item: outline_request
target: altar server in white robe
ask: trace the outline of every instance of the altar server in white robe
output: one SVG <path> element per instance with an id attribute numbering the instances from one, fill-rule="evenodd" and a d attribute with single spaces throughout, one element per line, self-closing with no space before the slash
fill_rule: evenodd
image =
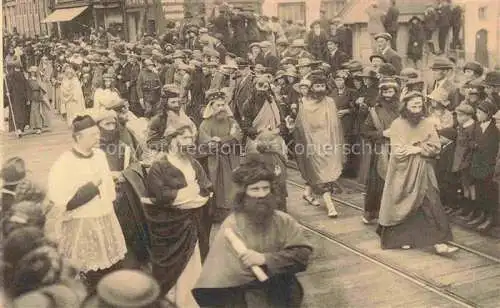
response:
<path id="1" fill-rule="evenodd" d="M 117 268 L 127 252 L 125 240 L 113 207 L 113 202 L 115 198 L 115 187 L 105 153 L 97 147 L 100 135 L 98 127 L 91 116 L 76 116 L 72 124 L 74 144 L 72 149 L 63 153 L 54 164 L 50 170 L 48 182 L 48 194 L 54 205 L 47 215 L 46 236 L 56 241 L 59 245 L 60 253 L 77 267 L 90 288 L 94 287 L 103 275 Z"/>

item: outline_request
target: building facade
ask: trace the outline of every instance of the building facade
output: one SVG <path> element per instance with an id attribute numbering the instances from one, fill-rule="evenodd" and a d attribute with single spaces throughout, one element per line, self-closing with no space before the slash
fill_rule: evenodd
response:
<path id="1" fill-rule="evenodd" d="M 466 60 L 474 60 L 479 62 L 486 66 L 492 68 L 497 65 L 500 66 L 500 0 L 475 0 L 473 1 L 462 1 L 462 5 L 464 9 L 464 40 Z"/>
<path id="2" fill-rule="evenodd" d="M 42 22 L 49 13 L 48 2 L 45 0 L 3 0 L 2 3 L 3 25 L 4 32 L 8 33 L 12 33 L 16 32 L 27 37 L 33 37 L 36 35 L 42 36 L 50 34 L 50 28 Z"/>

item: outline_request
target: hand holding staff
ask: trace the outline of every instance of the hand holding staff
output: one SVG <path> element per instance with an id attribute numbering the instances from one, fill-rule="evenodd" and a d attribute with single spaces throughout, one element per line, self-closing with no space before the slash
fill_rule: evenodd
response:
<path id="1" fill-rule="evenodd" d="M 244 243 L 241 240 L 234 232 L 232 229 L 228 228 L 224 229 L 224 234 L 226 238 L 230 243 L 238 255 L 241 255 L 247 252 L 248 250 Z M 254 265 L 250 267 L 250 268 L 253 273 L 261 283 L 265 281 L 268 280 L 268 277 L 264 271 L 259 266 L 255 265 Z"/>

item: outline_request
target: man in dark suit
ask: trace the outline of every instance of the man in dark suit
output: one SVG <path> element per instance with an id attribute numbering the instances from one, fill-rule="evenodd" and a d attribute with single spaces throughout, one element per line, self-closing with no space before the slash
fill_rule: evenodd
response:
<path id="1" fill-rule="evenodd" d="M 442 91 L 447 93 L 448 100 L 444 102 L 445 108 L 452 112 L 453 112 L 460 103 L 460 99 L 457 95 L 456 86 L 452 80 L 451 73 L 454 67 L 453 63 L 448 59 L 443 57 L 439 57 L 435 59 L 431 69 L 434 75 L 434 83 L 428 87 L 427 93 L 431 93 L 434 91 Z"/>
<path id="2" fill-rule="evenodd" d="M 438 14 L 437 25 L 439 30 L 438 35 L 438 42 L 441 55 L 445 52 L 447 39 L 448 39 L 448 35 L 450 30 L 452 15 L 452 11 L 450 5 L 450 0 L 445 0 L 440 2 L 437 12 Z"/>
<path id="3" fill-rule="evenodd" d="M 497 154 L 499 147 L 499 132 L 492 117 L 497 111 L 497 107 L 492 103 L 488 101 L 483 101 L 477 106 L 476 115 L 481 132 L 479 133 L 475 148 L 472 156 L 471 169 L 471 175 L 473 179 L 476 192 L 476 199 L 474 203 L 474 212 L 471 216 L 471 220 L 467 221 L 469 226 L 477 226 L 478 231 L 484 232 L 493 226 L 496 216 L 498 201 L 498 186 L 493 180 Z"/>
<path id="4" fill-rule="evenodd" d="M 269 68 L 271 74 L 275 75 L 277 71 L 280 64 L 280 62 L 277 56 L 273 54 L 272 49 L 273 46 L 271 42 L 267 41 L 264 41 L 260 43 L 261 50 L 264 57 L 264 61 L 263 66 Z"/>
<path id="5" fill-rule="evenodd" d="M 330 65 L 332 74 L 335 74 L 336 71 L 341 68 L 341 65 L 349 60 L 350 57 L 344 52 L 343 51 L 339 49 L 340 41 L 341 40 L 337 37 L 332 37 L 327 41 L 328 57 L 328 62 Z"/>
<path id="6" fill-rule="evenodd" d="M 391 48 L 395 50 L 397 50 L 397 34 L 399 26 L 398 22 L 398 18 L 400 13 L 398 8 L 396 6 L 396 1 L 392 0 L 391 5 L 386 14 L 384 21 L 384 27 L 386 31 L 390 34 L 392 38 L 391 41 Z"/>
<path id="7" fill-rule="evenodd" d="M 393 37 L 388 33 L 380 33 L 374 36 L 376 41 L 379 54 L 383 56 L 384 59 L 389 63 L 393 65 L 396 71 L 396 75 L 399 75 L 402 69 L 402 60 L 396 51 L 391 48 L 390 43 Z"/>

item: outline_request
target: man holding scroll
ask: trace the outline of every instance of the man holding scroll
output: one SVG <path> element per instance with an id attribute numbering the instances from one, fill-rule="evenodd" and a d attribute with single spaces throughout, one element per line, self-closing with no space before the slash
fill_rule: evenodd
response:
<path id="1" fill-rule="evenodd" d="M 234 213 L 226 218 L 212 245 L 193 294 L 198 304 L 202 307 L 299 307 L 303 296 L 303 292 L 295 274 L 306 269 L 312 249 L 305 239 L 301 228 L 293 218 L 284 212 L 275 210 L 276 199 L 275 192 L 275 174 L 258 158 L 246 162 L 234 171 L 233 179 L 239 189 L 234 202 Z"/>

